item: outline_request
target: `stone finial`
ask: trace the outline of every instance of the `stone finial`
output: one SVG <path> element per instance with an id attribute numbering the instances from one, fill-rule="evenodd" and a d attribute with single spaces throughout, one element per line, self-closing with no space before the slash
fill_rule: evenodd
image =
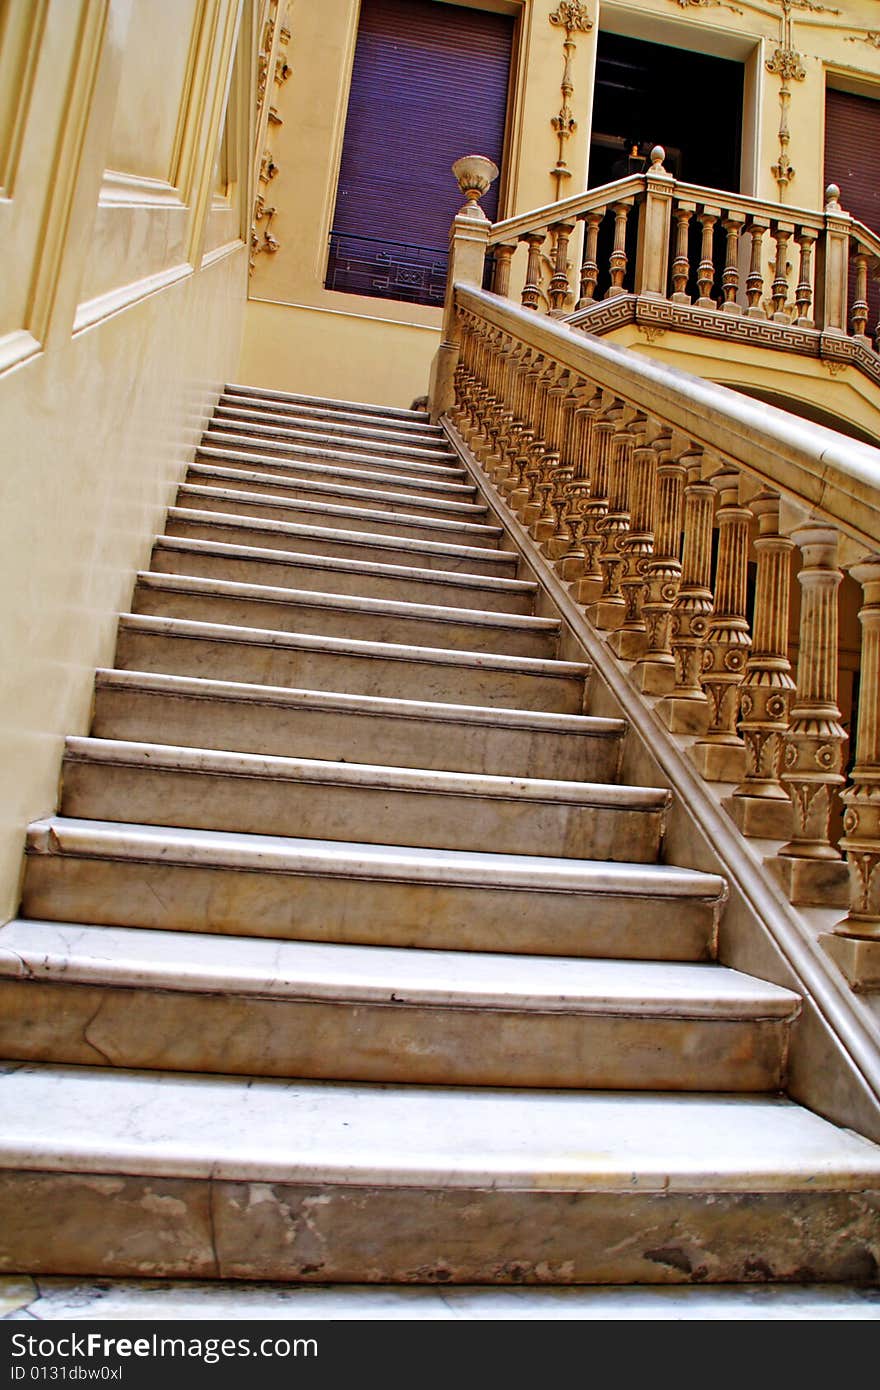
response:
<path id="1" fill-rule="evenodd" d="M 653 147 L 650 153 L 651 168 L 651 172 L 656 173 L 665 173 L 664 162 L 666 156 L 666 152 L 663 146 L 658 144 Z"/>
<path id="2" fill-rule="evenodd" d="M 841 206 L 839 201 L 841 192 L 840 187 L 833 183 L 830 183 L 825 190 L 825 211 L 842 211 Z"/>
<path id="3" fill-rule="evenodd" d="M 457 215 L 470 217 L 480 220 L 487 220 L 484 211 L 478 206 L 478 202 L 499 174 L 499 169 L 489 158 L 478 155 L 465 155 L 457 160 L 451 167 L 466 201 Z"/>

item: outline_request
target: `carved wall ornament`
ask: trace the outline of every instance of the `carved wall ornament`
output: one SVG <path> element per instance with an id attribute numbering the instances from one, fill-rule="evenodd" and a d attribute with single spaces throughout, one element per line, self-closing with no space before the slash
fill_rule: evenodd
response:
<path id="1" fill-rule="evenodd" d="M 727 3 L 727 0 L 674 0 L 682 8 L 724 8 L 735 14 L 742 14 L 743 10 L 735 4 Z"/>
<path id="2" fill-rule="evenodd" d="M 845 38 L 847 42 L 864 42 L 876 48 L 880 49 L 880 31 L 869 31 L 864 33 L 849 35 Z"/>
<path id="3" fill-rule="evenodd" d="M 586 6 L 579 0 L 562 0 L 555 11 L 549 15 L 550 24 L 565 29 L 563 44 L 564 65 L 561 83 L 562 104 L 558 113 L 550 119 L 558 141 L 558 150 L 556 163 L 551 173 L 556 182 L 555 198 L 559 201 L 563 182 L 572 175 L 565 159 L 565 144 L 578 126 L 570 104 L 574 89 L 572 74 L 572 61 L 576 48 L 571 35 L 576 32 L 588 32 L 594 25 Z"/>
<path id="4" fill-rule="evenodd" d="M 783 48 L 777 47 L 771 59 L 767 60 L 766 67 L 768 71 L 779 76 L 784 83 L 804 80 L 806 73 L 801 60 L 801 55 L 793 48 Z"/>
<path id="5" fill-rule="evenodd" d="M 580 0 L 560 0 L 556 10 L 549 15 L 549 20 L 552 25 L 565 28 L 567 38 L 574 32 L 587 32 L 593 28 L 594 22 L 586 5 Z"/>

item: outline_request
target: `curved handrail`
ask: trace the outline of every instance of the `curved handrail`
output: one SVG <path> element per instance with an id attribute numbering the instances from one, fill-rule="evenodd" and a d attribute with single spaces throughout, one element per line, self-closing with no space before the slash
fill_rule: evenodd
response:
<path id="1" fill-rule="evenodd" d="M 629 176 L 542 207 L 493 224 L 488 239 L 490 245 L 514 242 L 528 233 L 543 230 L 554 223 L 567 221 L 583 213 L 608 207 L 624 198 L 637 196 L 644 193 L 646 184 L 646 175 L 640 174 Z"/>

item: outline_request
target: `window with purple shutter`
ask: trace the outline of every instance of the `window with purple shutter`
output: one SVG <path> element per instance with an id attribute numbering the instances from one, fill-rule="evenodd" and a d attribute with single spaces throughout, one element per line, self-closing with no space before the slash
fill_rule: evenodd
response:
<path id="1" fill-rule="evenodd" d="M 463 154 L 482 153 L 502 165 L 513 28 L 512 17 L 429 0 L 362 0 L 326 278 L 327 289 L 438 306 L 444 299 L 449 224 L 462 201 L 450 165 Z M 481 202 L 488 217 L 497 217 L 498 181 Z"/>

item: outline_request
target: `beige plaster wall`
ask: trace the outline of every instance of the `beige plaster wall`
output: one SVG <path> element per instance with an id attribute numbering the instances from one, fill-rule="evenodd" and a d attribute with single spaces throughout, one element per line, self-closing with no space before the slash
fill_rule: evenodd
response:
<path id="1" fill-rule="evenodd" d="M 117 613 L 129 605 L 132 585 L 220 388 L 237 366 L 246 288 L 248 193 L 245 184 L 224 188 L 221 224 L 211 220 L 215 164 L 237 37 L 252 53 L 258 24 L 253 5 L 233 0 L 199 0 L 192 5 L 164 6 L 165 40 L 190 54 L 194 21 L 201 38 L 185 82 L 163 86 L 161 49 L 148 45 L 134 64 L 130 48 L 149 17 L 152 0 L 27 0 L 2 33 L 0 73 L 12 42 L 18 56 L 31 45 L 33 62 L 17 64 L 13 99 L 0 106 L 0 154 L 16 121 L 19 155 L 4 179 L 0 215 L 7 225 L 0 293 L 0 409 L 3 442 L 0 619 L 5 639 L 0 701 L 0 921 L 16 910 L 26 823 L 55 810 L 63 736 L 88 730 L 94 667 L 112 661 Z M 119 139 L 119 102 L 130 132 L 143 115 L 144 147 L 132 159 L 127 188 L 106 174 Z M 174 159 L 160 191 L 140 173 L 168 155 L 168 130 L 177 131 Z M 237 119 L 236 137 L 245 169 L 252 95 Z M 167 107 L 151 123 L 148 109 L 164 103 Z"/>
<path id="2" fill-rule="evenodd" d="M 271 131 L 273 156 L 279 171 L 266 196 L 277 209 L 271 229 L 282 245 L 276 254 L 257 257 L 240 375 L 252 381 L 266 380 L 284 388 L 387 401 L 390 382 L 399 382 L 394 405 L 425 391 L 427 377 L 423 370 L 424 329 L 439 327 L 439 311 L 325 291 L 322 282 L 345 119 L 357 24 L 358 0 L 291 0 L 289 60 L 293 74 L 277 99 L 284 125 Z M 766 67 L 778 47 L 792 47 L 805 76 L 788 81 L 788 156 L 793 172 L 782 196 L 792 206 L 819 208 L 823 201 L 824 94 L 826 81 L 880 96 L 880 49 L 872 37 L 880 24 L 878 0 L 835 0 L 835 4 L 793 10 L 790 31 L 785 30 L 782 0 L 718 0 L 710 6 L 684 0 L 584 0 L 592 29 L 574 34 L 572 109 L 578 124 L 564 151 L 571 174 L 561 189 L 563 196 L 585 188 L 597 35 L 601 29 L 741 60 L 747 69 L 741 192 L 776 201 L 781 194 L 773 170 L 780 160 L 781 78 Z M 471 0 L 480 7 L 504 9 L 517 15 L 519 36 L 512 87 L 501 215 L 508 216 L 553 202 L 557 185 L 551 174 L 559 148 L 550 120 L 560 109 L 563 30 L 549 22 L 559 0 Z M 711 93 L 694 93 L 694 120 L 711 119 Z M 406 358 L 397 369 L 387 361 L 391 342 Z M 406 197 L 406 178 L 402 170 L 401 197 Z M 401 327 L 389 337 L 389 320 Z"/>

